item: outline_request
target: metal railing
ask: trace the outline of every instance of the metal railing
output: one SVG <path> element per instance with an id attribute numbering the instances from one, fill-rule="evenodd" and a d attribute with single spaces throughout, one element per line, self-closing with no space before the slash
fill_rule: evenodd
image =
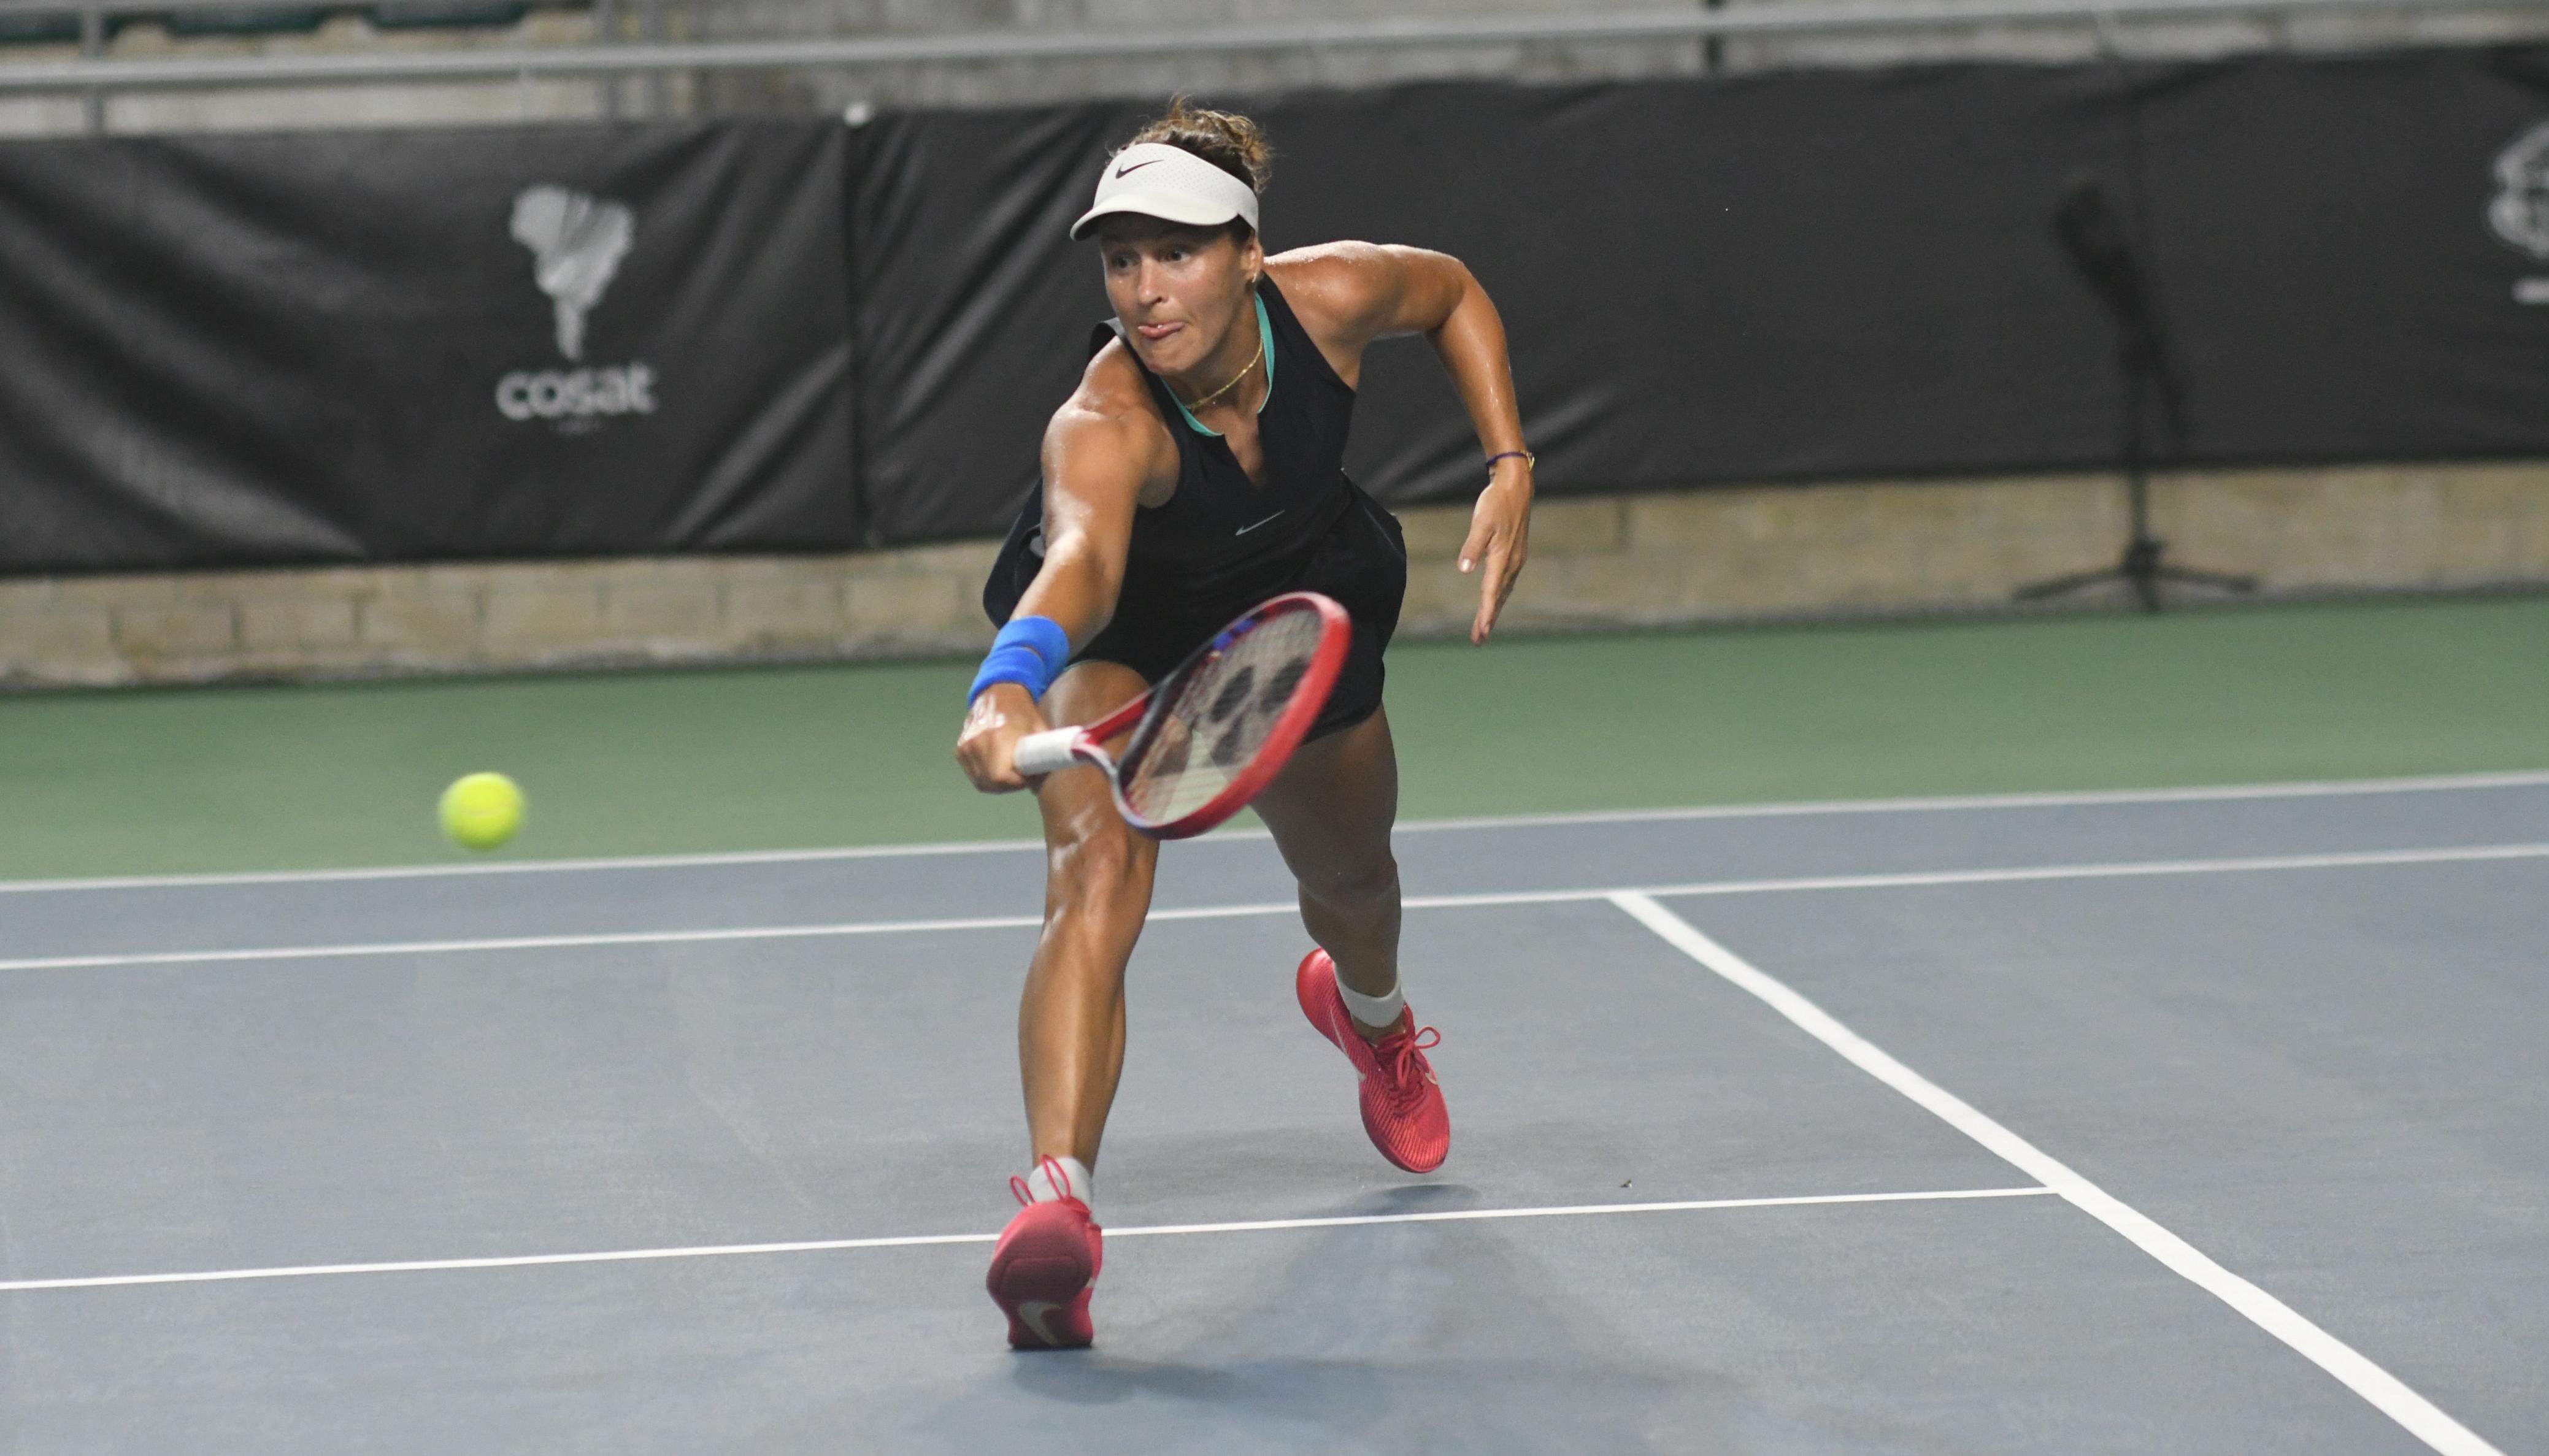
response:
<path id="1" fill-rule="evenodd" d="M 131 63 L 103 60 L 110 22 L 117 17 L 221 12 L 240 14 L 337 10 L 368 11 L 371 5 L 289 0 L 0 0 L 0 17 L 66 17 L 75 20 L 77 43 L 83 61 L 113 67 Z M 660 44 L 665 36 L 665 0 L 586 0 L 585 4 L 560 5 L 557 0 L 531 0 L 532 8 L 591 9 L 598 46 L 606 46 L 621 32 L 620 16 L 632 8 L 638 19 L 636 29 L 643 44 Z M 21 71 L 0 63 L 0 93 L 30 90 L 57 92 L 76 90 L 83 94 L 87 130 L 103 131 L 105 96 L 124 89 L 159 89 L 118 83 L 18 87 L 9 84 Z M 647 73 L 650 111 L 663 111 L 665 66 Z M 605 115 L 617 115 L 618 87 L 610 83 L 603 91 Z M 518 75 L 519 67 L 509 67 L 500 74 Z M 233 63 L 253 63 L 264 58 L 242 58 Z"/>
<path id="2" fill-rule="evenodd" d="M 2539 14 L 2549 19 L 2549 0 L 1812 0 L 1741 8 L 1438 19 L 1391 19 L 1139 29 L 1112 28 L 690 43 L 662 42 L 659 0 L 639 0 L 652 17 L 644 43 L 259 56 L 103 58 L 0 66 L 0 95 L 87 93 L 94 97 L 131 91 L 623 76 L 661 78 L 668 73 L 789 69 L 850 70 L 929 64 L 1643 41 L 1691 41 L 1893 33 L 1976 26 L 2094 25 L 2111 46 L 2132 22 L 2355 14 L 2415 16 Z M 0 0 L 0 12 L 79 10 L 87 23 L 104 14 L 223 5 L 216 0 Z M 610 35 L 614 0 L 597 0 L 597 33 Z"/>
<path id="3" fill-rule="evenodd" d="M 369 8 L 364 0 L 0 0 L 0 15 L 111 16 L 208 11 L 284 13 L 312 10 L 355 10 Z"/>

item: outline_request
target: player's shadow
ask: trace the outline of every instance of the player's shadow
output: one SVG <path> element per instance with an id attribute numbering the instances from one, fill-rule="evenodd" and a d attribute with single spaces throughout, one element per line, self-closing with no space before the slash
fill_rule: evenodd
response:
<path id="1" fill-rule="evenodd" d="M 1530 1253 L 1509 1228 L 1458 1221 L 1445 1224 L 1255 1232 L 1188 1241 L 1128 1262 L 1127 1279 L 1098 1295 L 1099 1348 L 1086 1353 L 1019 1355 L 1009 1362 L 1004 1412 L 1102 1437 L 1103 1450 L 1290 1449 L 1493 1452 L 1646 1450 L 1666 1433 L 1674 1444 L 1756 1428 L 1759 1412 L 1724 1377 L 1696 1364 L 1674 1364 L 1598 1318 L 1579 1281 Z M 1395 1189 L 1349 1212 L 1396 1214 L 1467 1203 L 1471 1190 L 1437 1183 Z"/>

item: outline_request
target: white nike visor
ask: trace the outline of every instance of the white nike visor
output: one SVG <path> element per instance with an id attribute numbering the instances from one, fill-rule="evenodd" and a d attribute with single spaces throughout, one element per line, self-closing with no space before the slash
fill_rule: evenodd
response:
<path id="1" fill-rule="evenodd" d="M 1129 146 L 1108 160 L 1098 181 L 1093 206 L 1073 225 L 1069 235 L 1075 240 L 1083 238 L 1107 215 L 1131 213 L 1185 225 L 1208 227 L 1242 219 L 1255 230 L 1259 222 L 1259 202 L 1254 189 L 1221 168 L 1179 146 L 1151 141 Z"/>

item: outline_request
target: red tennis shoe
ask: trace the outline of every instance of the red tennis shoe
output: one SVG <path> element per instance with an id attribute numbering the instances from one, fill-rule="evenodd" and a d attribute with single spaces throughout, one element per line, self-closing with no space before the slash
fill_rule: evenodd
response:
<path id="1" fill-rule="evenodd" d="M 1092 1343 L 1093 1327 L 1088 1309 L 1093 1283 L 1102 1264 L 1102 1229 L 1093 1221 L 1086 1203 L 1071 1194 L 1067 1177 L 1049 1156 L 1038 1163 L 1066 1194 L 1059 1201 L 1033 1202 L 1024 1179 L 1012 1177 L 1010 1189 L 1024 1207 L 1010 1221 L 997 1241 L 987 1281 L 988 1291 L 1009 1320 L 1008 1342 L 1017 1350 L 1085 1348 Z"/>
<path id="2" fill-rule="evenodd" d="M 1367 1042 L 1356 1030 L 1337 987 L 1333 962 L 1326 951 L 1313 949 L 1296 972 L 1296 991 L 1301 1008 L 1315 1029 L 1347 1055 L 1359 1074 L 1362 1120 L 1372 1142 L 1385 1158 L 1403 1170 L 1420 1174 L 1438 1169 L 1448 1157 L 1450 1127 L 1445 1100 L 1424 1051 L 1440 1043 L 1439 1033 L 1431 1028 L 1417 1029 L 1411 1012 L 1403 1010 L 1396 1030 L 1376 1043 Z"/>

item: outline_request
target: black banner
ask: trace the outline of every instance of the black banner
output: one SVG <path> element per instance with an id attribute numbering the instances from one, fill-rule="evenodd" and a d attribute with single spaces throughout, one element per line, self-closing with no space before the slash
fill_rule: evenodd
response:
<path id="1" fill-rule="evenodd" d="M 824 548 L 856 542 L 842 128 L 836 121 L 63 140 L 0 145 L 0 329 L 11 358 L 0 378 L 0 570 L 28 571 Z"/>
<path id="2" fill-rule="evenodd" d="M 2007 470 L 2101 460 L 2115 440 L 2101 318 L 2048 243 L 2041 217 L 2068 172 L 2084 160 L 2116 162 L 2111 78 L 2060 70 L 1944 68 L 1908 72 L 1551 88 L 1440 85 L 1255 105 L 1279 153 L 1264 212 L 1270 250 L 1343 237 L 1424 245 L 1463 257 L 1499 305 L 1546 490 L 1612 490 L 1856 473 Z M 1140 112 L 1111 106 L 1026 113 L 907 115 L 872 127 L 861 202 L 871 496 L 885 540 L 988 531 L 1031 483 L 1044 418 L 1078 376 L 1086 326 L 1106 312 L 1093 248 L 1065 240 L 1107 143 L 1130 133 Z M 1429 348 L 1411 339 L 1379 346 L 1368 360 L 1348 468 L 1385 500 L 1407 501 L 1472 492 L 1481 478 L 1475 438 Z"/>
<path id="3" fill-rule="evenodd" d="M 888 114 L 859 130 L 826 120 L 259 137 L 48 141 L 0 144 L 0 571 L 829 548 L 994 534 L 1035 478 L 1039 434 L 1081 371 L 1087 327 L 1107 311 L 1092 249 L 1065 240 L 1103 157 L 1146 109 L 1115 104 Z M 1966 65 L 1555 87 L 1467 83 L 1248 100 L 1279 149 L 1264 217 L 1272 248 L 1353 237 L 1434 246 L 1465 259 L 1502 308 L 1543 489 L 1554 494 L 1828 478 L 1989 474 L 2115 465 L 2121 433 L 2116 322 L 2054 234 L 2054 208 L 2082 179 L 2096 179 L 2136 250 L 2180 408 L 2151 440 L 2163 466 L 2549 456 L 2549 50 L 2533 47 L 2133 66 Z M 1457 500 L 1478 484 L 1476 442 L 1428 348 L 1406 340 L 1377 346 L 1365 376 L 1350 469 L 1386 500 Z"/>
<path id="4" fill-rule="evenodd" d="M 2220 464 L 2549 454 L 2549 309 L 2518 306 L 2513 281 L 2528 268 L 2549 305 L 2549 136 L 2521 163 L 2541 239 L 2529 263 L 2486 225 L 2506 146 L 2549 119 L 2543 52 L 2457 50 L 2329 59 L 2260 58 L 2172 66 L 1951 66 L 1548 88 L 1454 84 L 1250 103 L 1279 151 L 1264 214 L 1271 249 L 1348 236 L 1436 247 L 1466 260 L 1502 309 L 1544 492 L 1632 491 L 1753 481 L 2100 468 L 2118 461 L 2121 403 L 2115 322 L 2054 236 L 2051 214 L 2068 188 L 2089 177 L 2120 204 L 2152 283 L 2181 410 L 2154 442 L 2165 463 Z M 1141 110 L 1107 106 L 893 116 L 872 129 L 860 199 L 873 527 L 883 541 L 991 532 L 1034 480 L 1037 433 L 1078 373 L 1086 327 L 1106 310 L 1091 250 L 1063 239 L 1108 143 L 1129 135 Z M 1349 468 L 1386 500 L 1458 499 L 1479 483 L 1475 438 L 1428 350 L 1412 341 L 1381 346 L 1369 362 Z"/>
<path id="5" fill-rule="evenodd" d="M 2527 48 L 2228 63 L 2150 75 L 2140 86 L 2149 149 L 2149 212 L 2162 304 L 2188 396 L 2185 461 L 2208 465 L 2549 456 L 2549 49 Z"/>

